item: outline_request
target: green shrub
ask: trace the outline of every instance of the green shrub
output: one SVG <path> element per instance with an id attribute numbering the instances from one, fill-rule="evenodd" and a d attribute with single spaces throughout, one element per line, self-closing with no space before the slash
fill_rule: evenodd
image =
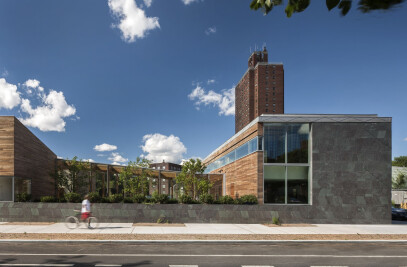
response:
<path id="1" fill-rule="evenodd" d="M 65 193 L 65 197 L 64 195 L 66 201 L 72 203 L 81 203 L 82 201 L 82 197 L 77 193 L 67 193 L 66 195 Z"/>
<path id="2" fill-rule="evenodd" d="M 110 201 L 108 197 L 101 197 L 100 203 L 110 203 Z"/>
<path id="3" fill-rule="evenodd" d="M 92 203 L 99 203 L 101 200 L 101 195 L 100 197 L 99 193 L 95 192 L 92 192 L 88 194 L 88 200 Z"/>
<path id="4" fill-rule="evenodd" d="M 219 202 L 222 204 L 234 204 L 234 201 L 232 197 L 228 195 L 224 196 L 222 196 L 219 198 Z"/>
<path id="5" fill-rule="evenodd" d="M 273 216 L 272 219 L 272 223 L 276 225 L 281 225 L 279 218 L 280 217 L 277 217 Z"/>
<path id="6" fill-rule="evenodd" d="M 168 219 L 164 216 L 160 216 L 157 220 L 157 222 L 155 223 L 160 224 L 169 223 Z"/>
<path id="7" fill-rule="evenodd" d="M 199 195 L 201 196 L 199 198 L 200 202 L 207 204 L 213 204 L 214 200 L 212 195 L 206 193 L 206 194 Z"/>
<path id="8" fill-rule="evenodd" d="M 165 204 L 168 202 L 169 198 L 169 196 L 165 194 L 160 194 L 156 191 L 155 191 L 152 196 L 152 199 L 154 203 Z"/>
<path id="9" fill-rule="evenodd" d="M 239 200 L 240 203 L 238 204 L 244 204 L 249 205 L 258 204 L 257 196 L 249 194 L 251 195 L 243 195 Z"/>
<path id="10" fill-rule="evenodd" d="M 124 197 L 123 200 L 124 203 L 133 203 L 133 198 L 129 197 Z"/>
<path id="11" fill-rule="evenodd" d="M 166 203 L 169 204 L 178 204 L 179 202 L 177 199 L 173 198 L 169 198 L 168 202 Z"/>
<path id="12" fill-rule="evenodd" d="M 133 202 L 136 203 L 141 203 L 145 202 L 146 198 L 144 194 L 135 194 L 133 198 Z"/>
<path id="13" fill-rule="evenodd" d="M 123 201 L 123 195 L 121 194 L 113 194 L 108 197 L 110 203 L 119 203 Z"/>
<path id="14" fill-rule="evenodd" d="M 40 201 L 43 202 L 57 202 L 56 198 L 53 196 L 44 196 L 40 198 Z"/>
<path id="15" fill-rule="evenodd" d="M 19 202 L 27 202 L 31 200 L 31 194 L 26 193 L 24 192 L 25 193 L 20 193 L 16 195 L 16 201 Z"/>
<path id="16" fill-rule="evenodd" d="M 179 202 L 181 202 L 183 204 L 193 204 L 194 202 L 194 200 L 188 195 L 184 194 L 179 197 Z"/>

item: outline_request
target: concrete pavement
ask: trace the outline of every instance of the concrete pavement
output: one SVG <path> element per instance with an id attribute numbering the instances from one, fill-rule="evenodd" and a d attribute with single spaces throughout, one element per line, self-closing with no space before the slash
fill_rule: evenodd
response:
<path id="1" fill-rule="evenodd" d="M 44 225 L 27 225 L 16 223 L 0 223 L 0 233 L 42 233 L 46 234 L 55 233 L 59 233 L 63 234 L 70 233 L 103 234 L 192 234 L 208 234 L 223 235 L 228 234 L 251 235 L 255 234 L 266 235 L 298 235 L 339 234 L 407 234 L 407 224 L 375 225 L 361 225 L 339 224 L 318 224 L 295 226 L 281 226 L 271 227 L 260 224 L 199 224 L 169 225 L 163 224 L 151 226 L 144 226 L 134 225 L 130 223 L 101 223 L 97 229 L 89 229 L 82 225 L 76 229 L 67 229 L 63 223 L 56 223 Z"/>

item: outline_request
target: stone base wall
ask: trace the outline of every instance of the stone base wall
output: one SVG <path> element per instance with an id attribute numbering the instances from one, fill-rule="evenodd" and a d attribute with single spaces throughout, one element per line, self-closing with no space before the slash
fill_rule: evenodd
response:
<path id="1" fill-rule="evenodd" d="M 348 224 L 391 224 L 391 212 L 379 219 L 372 220 L 369 214 L 374 211 L 368 211 L 365 213 L 357 213 L 352 216 L 345 216 L 340 218 L 332 219 L 314 212 L 312 206 L 308 205 L 285 206 L 281 205 L 207 205 L 197 204 L 193 205 L 177 204 L 127 204 L 123 203 L 107 204 L 101 204 L 97 203 L 92 206 L 93 215 L 99 218 L 101 223 L 115 222 L 119 223 L 154 222 L 161 218 L 171 223 L 240 223 L 244 224 L 257 223 L 271 223 L 273 217 L 279 217 L 281 223 L 325 223 Z M 80 209 L 81 203 L 18 203 L 4 202 L 0 204 L 0 222 L 62 222 L 66 216 L 75 214 L 74 209 Z M 332 207 L 337 209 L 340 207 Z"/>

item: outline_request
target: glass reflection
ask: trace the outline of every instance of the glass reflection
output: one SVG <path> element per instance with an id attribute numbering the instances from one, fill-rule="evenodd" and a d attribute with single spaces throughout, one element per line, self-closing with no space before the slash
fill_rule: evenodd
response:
<path id="1" fill-rule="evenodd" d="M 287 203 L 294 204 L 308 204 L 308 166 L 287 166 Z"/>
<path id="2" fill-rule="evenodd" d="M 287 163 L 308 163 L 308 148 L 309 128 L 309 124 L 296 124 L 292 125 L 287 125 Z"/>
<path id="3" fill-rule="evenodd" d="M 285 166 L 264 166 L 264 203 L 285 203 Z"/>
<path id="4" fill-rule="evenodd" d="M 264 163 L 285 163 L 285 146 L 286 126 L 279 124 L 274 124 L 272 125 L 265 125 L 264 130 Z"/>

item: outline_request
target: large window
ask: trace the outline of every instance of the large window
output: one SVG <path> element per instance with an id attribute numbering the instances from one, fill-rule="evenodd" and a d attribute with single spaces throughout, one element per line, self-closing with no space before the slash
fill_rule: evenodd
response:
<path id="1" fill-rule="evenodd" d="M 226 155 L 209 164 L 205 170 L 205 173 L 209 173 L 212 171 L 222 167 L 239 159 L 245 156 L 262 149 L 262 139 L 257 136 L 243 144 Z"/>
<path id="2" fill-rule="evenodd" d="M 283 204 L 309 204 L 309 135 L 310 129 L 309 124 L 264 124 L 264 203 Z"/>
<path id="3" fill-rule="evenodd" d="M 0 178 L 0 201 L 13 201 L 13 177 L 3 176 L 1 177 Z"/>

